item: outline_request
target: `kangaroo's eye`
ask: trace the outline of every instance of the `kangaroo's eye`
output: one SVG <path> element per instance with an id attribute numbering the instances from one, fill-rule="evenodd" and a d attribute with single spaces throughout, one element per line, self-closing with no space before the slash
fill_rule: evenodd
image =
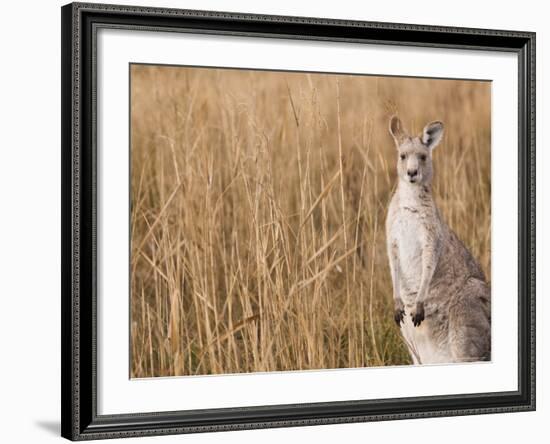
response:
<path id="1" fill-rule="evenodd" d="M 421 154 L 423 155 L 420 155 L 420 159 L 421 161 L 425 161 L 427 157 L 425 154 Z"/>
<path id="2" fill-rule="evenodd" d="M 400 154 L 400 158 L 401 160 L 405 160 L 406 156 L 405 154 Z"/>

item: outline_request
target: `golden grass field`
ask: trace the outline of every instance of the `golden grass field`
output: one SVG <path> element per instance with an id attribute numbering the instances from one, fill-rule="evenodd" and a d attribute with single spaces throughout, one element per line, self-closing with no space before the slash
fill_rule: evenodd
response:
<path id="1" fill-rule="evenodd" d="M 150 66 L 132 65 L 131 78 L 131 377 L 142 377 L 341 368 L 410 364 L 409 357 L 393 318 L 392 286 L 386 253 L 384 226 L 387 206 L 395 185 L 396 149 L 387 128 L 390 115 L 397 112 L 410 132 L 420 132 L 427 121 L 442 120 L 446 129 L 442 144 L 434 151 L 434 196 L 445 219 L 476 256 L 490 281 L 491 191 L 490 175 L 491 85 L 486 82 Z"/>

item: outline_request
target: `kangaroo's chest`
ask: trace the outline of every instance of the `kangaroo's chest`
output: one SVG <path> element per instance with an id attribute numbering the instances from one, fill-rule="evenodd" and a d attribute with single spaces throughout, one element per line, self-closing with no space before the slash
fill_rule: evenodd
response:
<path id="1" fill-rule="evenodd" d="M 417 291 L 420 281 L 422 270 L 422 243 L 424 227 L 418 212 L 410 209 L 399 209 L 397 216 L 394 220 L 391 230 L 392 243 L 397 247 L 397 252 L 399 260 L 399 275 L 401 283 L 405 290 L 411 292 Z"/>
<path id="2" fill-rule="evenodd" d="M 397 218 L 393 231 L 394 239 L 398 248 L 398 253 L 401 260 L 406 263 L 416 264 L 421 259 L 422 251 L 422 245 L 421 241 L 423 228 L 416 214 L 412 214 L 407 217 L 402 216 Z"/>

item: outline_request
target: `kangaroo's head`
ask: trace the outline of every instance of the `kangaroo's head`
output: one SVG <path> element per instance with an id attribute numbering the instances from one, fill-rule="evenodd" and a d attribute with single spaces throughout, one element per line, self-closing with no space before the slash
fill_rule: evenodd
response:
<path id="1" fill-rule="evenodd" d="M 399 179 L 412 186 L 427 185 L 431 184 L 433 174 L 432 157 L 432 150 L 438 145 L 442 138 L 444 128 L 442 122 L 436 121 L 427 124 L 420 136 L 410 136 L 403 126 L 401 121 L 397 116 L 393 116 L 390 120 L 389 130 L 395 142 L 398 151 L 397 166 L 397 171 Z"/>

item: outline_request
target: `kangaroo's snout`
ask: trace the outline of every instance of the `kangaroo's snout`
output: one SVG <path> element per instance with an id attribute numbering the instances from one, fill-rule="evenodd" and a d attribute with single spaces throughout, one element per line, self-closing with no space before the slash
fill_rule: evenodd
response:
<path id="1" fill-rule="evenodd" d="M 413 178 L 417 176 L 418 172 L 418 170 L 416 169 L 409 169 L 408 168 L 407 173 L 410 178 Z"/>

